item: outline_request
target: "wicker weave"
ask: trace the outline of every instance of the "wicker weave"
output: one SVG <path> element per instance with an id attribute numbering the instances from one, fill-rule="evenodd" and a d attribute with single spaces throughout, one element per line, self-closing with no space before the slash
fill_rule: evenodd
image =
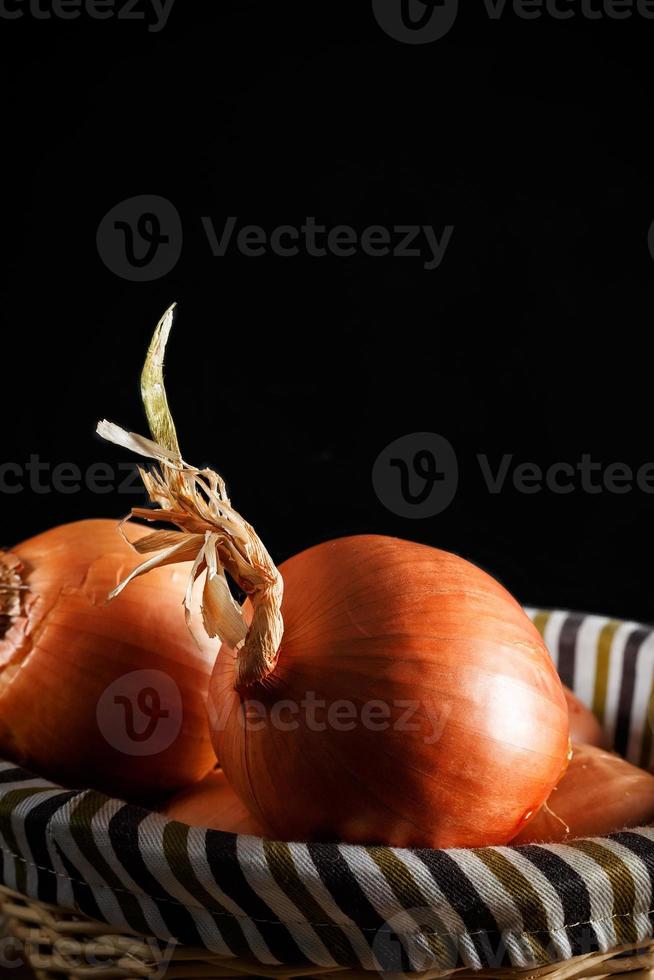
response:
<path id="1" fill-rule="evenodd" d="M 369 980 L 371 974 L 360 971 L 319 969 L 314 965 L 292 969 L 282 967 L 269 968 L 245 959 L 227 960 L 212 956 L 205 950 L 178 946 L 168 949 L 145 937 L 123 933 L 75 913 L 29 899 L 0 885 L 0 907 L 7 920 L 8 931 L 16 940 L 24 960 L 28 962 L 39 980 L 66 977 L 77 980 L 146 980 L 182 980 L 186 978 L 222 978 L 250 976 L 283 977 L 317 977 L 336 972 L 344 980 Z M 492 978 L 514 980 L 548 977 L 552 980 L 600 979 L 627 973 L 632 980 L 654 980 L 654 938 L 647 943 L 622 947 L 606 953 L 594 953 L 576 957 L 565 962 L 528 970 L 488 969 L 475 972 L 464 969 L 455 971 L 458 980 L 488 980 Z M 452 975 L 439 971 L 430 971 L 412 975 L 416 980 L 430 980 Z"/>

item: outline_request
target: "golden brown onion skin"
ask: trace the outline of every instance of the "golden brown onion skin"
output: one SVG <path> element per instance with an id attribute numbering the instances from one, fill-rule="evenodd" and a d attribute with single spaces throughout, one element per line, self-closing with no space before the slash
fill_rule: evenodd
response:
<path id="1" fill-rule="evenodd" d="M 135 580 L 128 589 L 108 605 L 107 595 L 141 559 L 121 538 L 114 520 L 88 520 L 58 527 L 20 544 L 11 551 L 23 564 L 22 580 L 30 591 L 23 593 L 24 616 L 19 617 L 0 641 L 0 753 L 54 780 L 76 787 L 92 786 L 128 799 L 148 800 L 162 796 L 204 776 L 215 764 L 206 717 L 206 696 L 216 645 L 205 637 L 200 623 L 195 630 L 200 648 L 185 626 L 182 603 L 187 575 L 186 566 L 163 567 Z M 153 687 L 160 700 L 157 707 L 169 713 L 160 741 L 133 742 L 126 735 L 127 705 L 115 703 L 114 696 L 137 697 L 143 684 L 139 678 L 124 680 L 125 676 L 142 670 L 157 671 Z M 147 729 L 148 717 L 134 715 L 133 730 L 142 735 Z M 139 536 L 146 529 L 131 528 L 130 536 Z M 169 746 L 167 732 L 179 730 Z M 119 686 L 104 694 L 115 681 Z M 144 702 L 148 711 L 154 702 Z"/>
<path id="2" fill-rule="evenodd" d="M 564 691 L 568 706 L 570 734 L 570 738 L 574 744 L 592 745 L 606 748 L 606 740 L 601 725 L 596 717 L 576 696 L 570 689 L 564 686 Z"/>
<path id="3" fill-rule="evenodd" d="M 230 786 L 222 770 L 215 770 L 207 775 L 204 779 L 180 792 L 162 807 L 161 812 L 168 817 L 191 826 L 198 826 L 232 833 L 245 834 L 261 837 L 266 835 L 264 828 L 252 816 Z"/>
<path id="4" fill-rule="evenodd" d="M 234 652 L 222 646 L 210 685 L 209 714 L 216 750 L 229 780 L 249 809 L 279 837 L 298 840 L 319 839 L 425 847 L 471 846 L 506 843 L 518 832 L 527 814 L 541 807 L 562 773 L 568 753 L 567 707 L 561 684 L 538 632 L 511 595 L 486 573 L 457 556 L 422 545 L 374 535 L 333 540 L 297 555 L 283 564 L 285 632 L 274 674 L 248 692 L 250 722 L 244 723 L 244 700 L 234 689 Z M 324 701 L 324 712 L 306 705 Z M 373 701 L 385 706 L 375 715 Z M 340 700 L 352 707 L 335 709 Z"/>
<path id="5" fill-rule="evenodd" d="M 512 844 L 524 844 L 536 842 L 559 842 L 576 837 L 601 836 L 629 827 L 645 825 L 654 821 L 654 776 L 632 765 L 619 756 L 594 746 L 575 745 L 568 769 L 548 799 L 546 808 L 541 809 L 514 840 Z"/>

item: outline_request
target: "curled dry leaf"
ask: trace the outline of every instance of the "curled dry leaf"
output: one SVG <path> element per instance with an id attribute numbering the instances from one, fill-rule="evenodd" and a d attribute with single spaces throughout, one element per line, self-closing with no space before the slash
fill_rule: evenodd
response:
<path id="1" fill-rule="evenodd" d="M 185 602 L 188 613 L 194 582 L 206 571 L 201 607 L 206 632 L 239 652 L 236 684 L 246 686 L 266 676 L 275 665 L 283 632 L 281 605 L 283 590 L 282 578 L 256 532 L 231 505 L 223 479 L 210 468 L 198 469 L 186 463 L 181 456 L 163 382 L 164 355 L 174 312 L 172 305 L 157 325 L 142 374 L 140 387 L 153 439 L 130 433 L 105 420 L 99 423 L 97 431 L 103 438 L 154 461 L 153 469 L 140 471 L 148 496 L 158 509 L 133 508 L 131 517 L 148 521 L 163 521 L 178 527 L 178 531 L 155 532 L 139 542 L 139 553 L 153 555 L 132 572 L 110 595 L 114 598 L 134 579 L 157 567 L 185 560 L 193 560 Z M 226 577 L 227 572 L 252 602 L 252 623 L 246 623 L 241 608 L 233 599 Z"/>

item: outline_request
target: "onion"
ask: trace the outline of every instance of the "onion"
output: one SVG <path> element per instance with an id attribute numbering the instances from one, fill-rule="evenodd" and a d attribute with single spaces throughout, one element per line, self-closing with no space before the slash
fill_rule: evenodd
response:
<path id="1" fill-rule="evenodd" d="M 568 752 L 567 706 L 560 681 L 539 633 L 510 594 L 482 570 L 456 556 L 424 545 L 371 535 L 339 539 L 307 550 L 277 569 L 254 530 L 231 505 L 221 478 L 211 470 L 196 470 L 182 460 L 163 385 L 163 355 L 172 320 L 172 307 L 159 322 L 146 362 L 141 388 L 154 442 L 102 421 L 97 430 L 107 439 L 156 460 L 158 467 L 143 475 L 147 491 L 160 510 L 133 509 L 133 517 L 170 522 L 180 528 L 163 543 L 159 531 L 141 541 L 141 549 L 154 555 L 112 594 L 159 562 L 175 561 L 175 550 L 196 555 L 190 582 L 206 569 L 202 611 L 207 632 L 223 641 L 210 686 L 210 721 L 215 745 L 226 776 L 248 809 L 278 837 L 388 843 L 401 846 L 448 847 L 506 843 L 547 798 L 566 765 Z M 225 573 L 248 595 L 244 610 L 231 597 Z"/>
<path id="2" fill-rule="evenodd" d="M 230 786 L 223 771 L 219 769 L 210 773 L 201 781 L 183 790 L 166 803 L 161 812 L 170 818 L 186 824 L 240 834 L 247 834 L 260 837 L 265 835 L 265 830 L 251 815 Z"/>
<path id="3" fill-rule="evenodd" d="M 654 776 L 627 762 L 619 756 L 594 746 L 576 745 L 567 771 L 544 806 L 514 840 L 514 845 L 535 842 L 558 842 L 571 838 L 589 836 L 602 836 L 625 828 L 650 824 L 654 818 Z"/>
<path id="4" fill-rule="evenodd" d="M 203 776 L 215 763 L 206 717 L 206 692 L 215 654 L 205 636 L 197 646 L 180 616 L 183 574 L 170 568 L 158 568 L 152 578 L 139 580 L 134 591 L 108 607 L 105 595 L 135 563 L 133 550 L 121 537 L 113 520 L 89 520 L 57 527 L 18 545 L 11 553 L 0 554 L 0 655 L 0 752 L 42 774 L 68 785 L 96 787 L 127 798 L 144 799 L 171 792 Z"/>
<path id="5" fill-rule="evenodd" d="M 606 740 L 601 725 L 596 717 L 576 696 L 570 689 L 564 686 L 564 692 L 567 702 L 569 718 L 570 737 L 573 743 L 606 747 Z"/>
<path id="6" fill-rule="evenodd" d="M 243 682 L 239 657 L 224 644 L 214 670 L 209 695 L 215 747 L 230 781 L 248 807 L 278 834 L 301 840 L 323 838 L 423 847 L 471 846 L 508 842 L 526 817 L 546 799 L 565 765 L 568 739 L 564 698 L 548 656 L 518 604 L 485 573 L 455 556 L 422 545 L 375 536 L 339 539 L 311 549 L 282 564 L 284 636 L 276 666 L 259 681 Z"/>

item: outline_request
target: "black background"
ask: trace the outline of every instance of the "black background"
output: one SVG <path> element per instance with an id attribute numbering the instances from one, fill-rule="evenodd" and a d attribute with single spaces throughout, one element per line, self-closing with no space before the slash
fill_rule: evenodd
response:
<path id="1" fill-rule="evenodd" d="M 426 45 L 401 44 L 381 31 L 366 0 L 301 2 L 178 0 L 165 30 L 152 34 L 142 22 L 0 19 L 3 141 L 1 461 L 24 465 L 34 453 L 47 463 L 123 462 L 128 456 L 93 435 L 101 416 L 144 433 L 137 379 L 152 328 L 172 299 L 181 304 L 168 355 L 168 390 L 186 459 L 213 465 L 226 477 L 234 503 L 250 519 L 279 561 L 311 543 L 352 532 L 379 532 L 420 540 L 458 552 L 491 570 L 525 603 L 573 608 L 651 621 L 654 617 L 654 496 L 636 490 L 623 494 L 487 492 L 475 456 L 486 452 L 495 467 L 506 452 L 518 462 L 577 462 L 585 452 L 601 464 L 654 462 L 651 333 L 654 266 L 646 241 L 654 213 L 651 145 L 653 20 L 523 20 L 508 11 L 494 22 L 473 2 L 445 38 Z M 314 217 L 327 226 L 420 223 L 456 227 L 442 266 L 427 272 L 418 258 L 347 257 L 212 256 L 199 219 L 207 214 L 219 225 L 230 215 L 268 229 Z M 461 468 L 458 494 L 445 512 L 425 520 L 400 519 L 378 501 L 371 483 L 372 463 L 390 441 L 416 431 L 439 432 L 453 444 Z M 132 283 L 109 271 L 98 254 L 95 237 L 102 217 L 124 198 L 158 193 L 176 205 L 184 225 L 184 253 L 173 271 L 153 282 Z M 21 493 L 0 495 L 0 543 L 7 545 L 60 522 L 91 516 L 122 516 L 139 496 L 36 492 L 27 485 Z"/>

